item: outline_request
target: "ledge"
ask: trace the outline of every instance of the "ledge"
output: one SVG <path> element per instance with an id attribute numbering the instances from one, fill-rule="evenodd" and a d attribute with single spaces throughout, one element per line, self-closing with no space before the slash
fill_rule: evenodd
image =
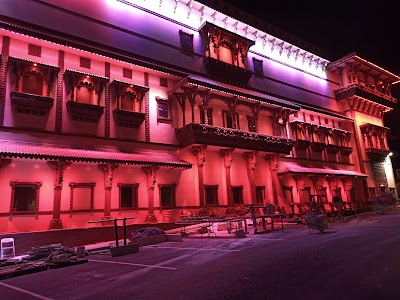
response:
<path id="1" fill-rule="evenodd" d="M 52 107 L 55 99 L 48 97 L 35 95 L 26 93 L 18 92 L 11 92 L 10 95 L 11 100 L 15 108 L 15 111 L 18 113 L 33 115 L 38 116 L 47 116 Z"/>
<path id="2" fill-rule="evenodd" d="M 76 102 L 72 101 L 69 101 L 65 104 L 67 105 L 67 109 L 72 119 L 76 121 L 88 122 L 93 123 L 97 123 L 100 119 L 103 114 L 104 110 L 104 107 L 96 105 Z"/>

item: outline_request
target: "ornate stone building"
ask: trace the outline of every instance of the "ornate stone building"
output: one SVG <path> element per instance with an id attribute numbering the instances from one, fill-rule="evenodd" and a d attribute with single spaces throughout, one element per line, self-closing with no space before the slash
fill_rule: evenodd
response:
<path id="1" fill-rule="evenodd" d="M 350 207 L 364 208 L 368 197 L 395 191 L 395 186 L 386 137 L 388 130 L 383 124 L 383 116 L 395 106 L 397 101 L 391 94 L 391 87 L 400 77 L 353 53 L 329 62 L 321 50 L 275 28 L 220 1 L 203 0 L 195 1 L 171 0 L 155 1 L 133 0 L 14 0 L 0 6 L 0 37 L 1 60 L 0 75 L 0 187 L 2 194 L 0 205 L 0 232 L 14 232 L 95 226 L 88 221 L 135 215 L 134 223 L 168 222 L 181 216 L 205 211 L 219 215 L 234 214 L 239 205 L 273 203 L 279 210 L 301 212 L 309 205 L 311 195 L 317 194 L 328 211 L 336 194 Z"/>

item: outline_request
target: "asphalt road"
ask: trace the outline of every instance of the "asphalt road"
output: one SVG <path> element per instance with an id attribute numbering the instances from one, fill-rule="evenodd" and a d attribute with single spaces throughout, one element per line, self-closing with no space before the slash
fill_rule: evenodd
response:
<path id="1" fill-rule="evenodd" d="M 305 225 L 293 225 L 283 231 L 278 230 L 268 233 L 256 235 L 249 234 L 246 238 L 239 239 L 232 237 L 224 238 L 218 237 L 186 238 L 180 243 L 168 242 L 151 246 L 141 247 L 139 253 L 112 258 L 109 254 L 87 256 L 90 262 L 79 265 L 36 273 L 8 279 L 0 280 L 0 299 L 175 299 L 203 300 L 210 299 L 336 299 L 400 299 L 400 213 L 369 217 L 359 222 L 339 223 L 331 224 L 325 234 L 316 233 L 310 234 Z"/>

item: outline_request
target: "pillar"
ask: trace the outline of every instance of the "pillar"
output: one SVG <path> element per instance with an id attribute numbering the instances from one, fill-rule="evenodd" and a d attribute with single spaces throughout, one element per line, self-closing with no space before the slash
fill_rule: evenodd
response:
<path id="1" fill-rule="evenodd" d="M 63 184 L 63 180 L 64 170 L 72 163 L 61 161 L 48 161 L 47 163 L 50 168 L 54 171 L 54 185 L 53 208 L 53 218 L 50 222 L 49 229 L 62 229 L 63 227 L 62 221 L 60 217 L 61 205 L 61 196 Z"/>
<path id="2" fill-rule="evenodd" d="M 254 205 L 258 204 L 257 203 L 256 195 L 255 176 L 255 169 L 257 161 L 257 155 L 258 151 L 253 151 L 251 152 L 245 152 L 244 154 L 247 164 L 248 177 L 251 191 L 251 203 Z"/>
<path id="3" fill-rule="evenodd" d="M 233 148 L 228 148 L 230 149 L 220 149 L 220 154 L 223 160 L 225 170 L 226 174 L 226 184 L 228 204 L 228 208 L 232 208 L 234 206 L 233 199 L 232 188 L 231 181 L 230 170 L 233 160 Z"/>
<path id="4" fill-rule="evenodd" d="M 157 171 L 159 167 L 155 166 L 150 166 L 152 167 L 142 167 L 142 171 L 146 174 L 147 178 L 148 199 L 148 214 L 145 221 L 147 223 L 156 223 L 158 222 L 156 217 L 154 214 L 154 190 L 156 182 L 156 171 Z"/>
<path id="5" fill-rule="evenodd" d="M 118 166 L 119 165 L 111 164 L 99 164 L 98 166 L 99 170 L 103 172 L 104 176 L 104 187 L 105 191 L 104 198 L 104 214 L 103 218 L 104 220 L 111 219 L 111 194 L 113 179 L 114 171 Z M 101 224 L 105 224 L 107 223 L 103 223 Z"/>
<path id="6" fill-rule="evenodd" d="M 192 152 L 194 156 L 195 154 L 198 172 L 198 182 L 199 200 L 200 198 L 199 204 L 200 208 L 202 208 L 206 205 L 204 189 L 204 180 L 203 167 L 206 159 L 206 155 L 205 150 L 207 146 L 206 145 L 203 145 L 199 146 L 193 146 L 192 148 Z"/>
<path id="7" fill-rule="evenodd" d="M 268 182 L 270 182 L 272 186 L 272 190 L 270 186 L 268 190 L 268 195 L 269 195 L 273 202 L 273 204 L 278 205 L 278 186 L 280 186 L 280 184 L 277 172 L 276 173 L 278 166 L 279 160 L 279 156 L 276 154 L 272 154 L 270 155 L 266 155 L 265 158 L 266 161 L 268 166 L 267 175 Z"/>

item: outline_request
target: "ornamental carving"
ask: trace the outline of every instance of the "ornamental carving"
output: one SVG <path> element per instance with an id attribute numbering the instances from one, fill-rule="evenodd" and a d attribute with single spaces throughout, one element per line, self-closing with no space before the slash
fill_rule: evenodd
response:
<path id="1" fill-rule="evenodd" d="M 220 154 L 223 159 L 224 163 L 224 167 L 226 168 L 230 168 L 233 162 L 233 149 L 231 148 L 229 149 L 220 149 Z"/>
<path id="2" fill-rule="evenodd" d="M 71 165 L 71 162 L 57 161 L 48 161 L 47 163 L 50 168 L 54 171 L 54 189 L 57 190 L 62 190 L 64 170 Z"/>
<path id="3" fill-rule="evenodd" d="M 160 167 L 153 166 L 151 167 L 142 167 L 142 171 L 147 175 L 147 184 L 148 190 L 154 190 L 156 181 L 156 172 L 159 168 Z"/>
<path id="4" fill-rule="evenodd" d="M 206 153 L 205 151 L 207 147 L 206 145 L 202 145 L 200 146 L 193 146 L 192 148 L 192 152 L 193 154 L 196 158 L 196 162 L 198 167 L 201 168 L 203 167 L 206 160 Z"/>
<path id="5" fill-rule="evenodd" d="M 98 166 L 99 170 L 103 172 L 104 176 L 104 184 L 105 190 L 110 190 L 112 189 L 113 177 L 114 171 L 117 167 L 118 169 L 118 165 L 112 164 L 99 164 Z"/>
<path id="6" fill-rule="evenodd" d="M 249 170 L 254 171 L 257 163 L 257 157 L 258 151 L 254 151 L 250 152 L 245 152 L 244 155 L 247 162 L 247 166 Z"/>
<path id="7" fill-rule="evenodd" d="M 340 178 L 343 183 L 344 191 L 350 191 L 353 187 L 353 180 L 351 178 L 347 177 L 342 177 Z"/>
<path id="8" fill-rule="evenodd" d="M 339 187 L 338 185 L 338 181 L 337 177 L 329 176 L 327 178 L 326 176 L 326 180 L 328 181 L 329 190 L 331 191 L 331 193 Z"/>
<path id="9" fill-rule="evenodd" d="M 293 179 L 294 178 L 296 182 L 297 190 L 298 192 L 304 189 L 305 187 L 305 176 L 303 175 L 293 175 Z"/>
<path id="10" fill-rule="evenodd" d="M 317 176 L 310 176 L 311 181 L 312 179 L 314 189 L 317 190 L 319 190 L 323 188 L 323 177 L 319 175 L 315 175 Z"/>
<path id="11" fill-rule="evenodd" d="M 265 158 L 268 164 L 271 171 L 276 171 L 278 167 L 279 161 L 279 155 L 275 154 L 270 154 L 272 155 L 266 155 Z"/>

